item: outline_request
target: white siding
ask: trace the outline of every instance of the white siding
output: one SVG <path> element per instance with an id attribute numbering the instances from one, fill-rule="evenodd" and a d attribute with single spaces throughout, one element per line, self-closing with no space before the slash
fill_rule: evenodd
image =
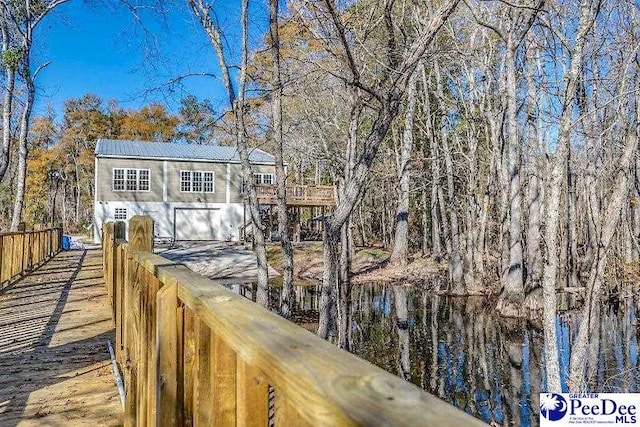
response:
<path id="1" fill-rule="evenodd" d="M 174 228 L 175 208 L 181 208 L 218 209 L 220 219 L 218 236 L 220 240 L 239 241 L 239 228 L 242 224 L 243 218 L 243 203 L 196 203 L 178 202 L 174 203 L 156 202 L 133 202 L 119 201 L 115 202 L 103 201 L 96 201 L 94 205 L 94 225 L 96 232 L 94 236 L 94 241 L 100 244 L 102 224 L 109 221 L 114 221 L 115 208 L 126 208 L 129 219 L 135 215 L 149 215 L 155 220 L 155 228 L 154 233 L 156 238 L 174 238 Z"/>

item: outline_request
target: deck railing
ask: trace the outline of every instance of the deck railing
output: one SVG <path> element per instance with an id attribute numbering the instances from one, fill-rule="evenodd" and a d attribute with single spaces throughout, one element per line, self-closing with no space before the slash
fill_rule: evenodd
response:
<path id="1" fill-rule="evenodd" d="M 335 191 L 333 186 L 309 185 L 287 185 L 286 189 L 287 197 L 287 203 L 293 205 L 316 206 L 331 206 L 335 205 Z M 276 197 L 277 187 L 274 185 L 256 185 L 256 189 L 259 202 L 265 204 L 276 204 Z"/>
<path id="2" fill-rule="evenodd" d="M 17 278 L 41 264 L 59 252 L 61 247 L 62 228 L 52 228 L 40 229 L 43 227 L 37 226 L 32 230 L 25 230 L 13 232 L 0 233 L 0 290 L 7 283 Z"/>
<path id="3" fill-rule="evenodd" d="M 122 241 L 124 224 L 105 224 L 103 231 L 105 278 L 112 304 L 116 330 L 116 357 L 124 372 L 126 394 L 125 403 L 125 426 L 177 425 L 216 426 L 349 426 L 356 425 L 379 426 L 428 425 L 440 426 L 481 425 L 479 421 L 411 384 L 361 359 L 337 348 L 328 342 L 183 266 L 153 254 L 153 221 L 148 217 L 133 217 L 129 223 L 129 243 Z"/>

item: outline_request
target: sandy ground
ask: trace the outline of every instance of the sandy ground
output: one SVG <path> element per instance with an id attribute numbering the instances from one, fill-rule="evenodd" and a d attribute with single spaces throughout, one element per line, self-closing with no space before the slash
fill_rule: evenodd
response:
<path id="1" fill-rule="evenodd" d="M 421 282 L 446 272 L 446 264 L 437 262 L 430 258 L 410 257 L 408 266 L 398 267 L 389 265 L 389 253 L 379 248 L 357 248 L 352 263 L 353 283 L 378 282 L 394 282 L 398 281 L 413 282 Z M 294 276 L 301 279 L 321 280 L 324 266 L 322 243 L 313 242 L 294 245 Z M 282 252 L 280 246 L 276 244 L 270 244 L 267 249 L 269 265 L 279 270 L 282 264 Z"/>
<path id="2" fill-rule="evenodd" d="M 224 242 L 177 242 L 173 248 L 166 245 L 158 245 L 155 249 L 156 253 L 170 260 L 184 264 L 192 270 L 209 278 L 225 281 L 238 279 L 249 281 L 257 281 L 257 261 L 254 253 L 239 244 Z M 269 268 L 269 276 L 274 277 L 280 275 L 275 269 Z"/>

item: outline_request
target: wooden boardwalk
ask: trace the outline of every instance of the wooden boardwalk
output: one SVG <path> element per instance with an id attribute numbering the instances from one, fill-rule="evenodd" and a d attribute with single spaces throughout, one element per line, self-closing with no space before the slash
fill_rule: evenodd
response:
<path id="1" fill-rule="evenodd" d="M 114 341 L 113 324 L 105 296 L 101 252 L 96 250 L 62 252 L 27 276 L 0 290 L 0 426 L 28 425 L 49 426 L 110 426 L 122 424 L 122 410 L 107 349 L 107 340 Z"/>

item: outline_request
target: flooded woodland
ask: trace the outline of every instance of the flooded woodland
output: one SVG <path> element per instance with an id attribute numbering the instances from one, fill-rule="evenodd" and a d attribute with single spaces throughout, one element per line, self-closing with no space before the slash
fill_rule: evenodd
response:
<path id="1" fill-rule="evenodd" d="M 217 242 L 233 248 L 202 261 L 207 268 L 222 264 L 236 271 L 220 278 L 257 283 L 234 290 L 336 345 L 398 375 L 483 420 L 500 425 L 537 425 L 539 392 L 636 391 L 637 368 L 637 293 L 640 269 L 640 0 L 476 0 L 400 1 L 396 0 L 196 1 L 135 0 L 83 2 L 63 0 L 0 0 L 0 232 L 35 229 L 41 224 L 60 225 L 66 233 L 90 234 L 95 244 L 103 240 L 102 225 L 148 215 L 155 223 L 146 234 L 164 242 Z M 108 25 L 126 32 L 117 37 L 86 17 L 104 18 L 108 2 L 117 13 Z M 367 284 L 360 274 L 367 268 L 384 271 L 395 285 Z M 408 285 L 407 272 L 427 269 L 443 280 Z M 363 262 L 362 250 L 374 249 L 385 262 Z M 321 242 L 317 251 L 300 258 L 306 242 Z M 270 283 L 273 269 L 280 274 L 281 285 Z M 315 284 L 301 286 L 300 277 L 313 277 Z M 101 40 L 78 49 L 78 40 Z M 69 30 L 86 24 L 85 34 Z M 246 257 L 232 246 L 248 248 Z M 634 291 L 620 291 L 620 282 Z"/>
<path id="2" fill-rule="evenodd" d="M 534 320 L 503 318 L 493 308 L 495 301 L 481 297 L 452 297 L 435 295 L 431 286 L 426 287 L 370 283 L 353 287 L 350 322 L 350 352 L 415 384 L 451 404 L 486 422 L 500 425 L 539 426 L 539 393 L 546 391 L 542 322 Z M 599 326 L 590 341 L 587 381 L 589 391 L 608 392 L 638 392 L 640 385 L 638 358 L 638 302 L 636 298 L 628 298 L 621 302 L 603 303 Z M 567 392 L 568 369 L 572 342 L 577 334 L 580 312 L 574 308 L 575 300 L 568 293 L 556 318 L 562 390 Z M 317 329 L 319 287 L 307 284 L 296 287 L 295 320 L 313 332 Z M 255 285 L 229 286 L 248 298 L 252 298 Z M 278 300 L 280 287 L 271 287 L 272 300 Z"/>

